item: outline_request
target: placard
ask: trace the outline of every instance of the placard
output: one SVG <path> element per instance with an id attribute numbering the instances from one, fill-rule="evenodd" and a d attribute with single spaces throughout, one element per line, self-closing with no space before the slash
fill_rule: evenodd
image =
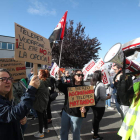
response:
<path id="1" fill-rule="evenodd" d="M 80 86 L 76 87 L 68 87 L 68 94 L 69 104 L 69 108 L 81 107 L 86 106 L 91 106 L 95 105 L 94 96 L 94 91 L 93 86 Z"/>
<path id="2" fill-rule="evenodd" d="M 25 78 L 26 78 L 26 71 L 25 62 L 17 61 L 13 59 L 15 58 L 0 58 L 0 68 L 5 68 L 6 69 L 11 73 L 14 80 Z"/>
<path id="3" fill-rule="evenodd" d="M 17 60 L 21 61 L 34 63 L 38 64 L 51 65 L 52 55 L 52 51 L 50 47 L 50 43 L 49 40 L 26 28 L 16 23 L 15 24 L 15 60 Z"/>

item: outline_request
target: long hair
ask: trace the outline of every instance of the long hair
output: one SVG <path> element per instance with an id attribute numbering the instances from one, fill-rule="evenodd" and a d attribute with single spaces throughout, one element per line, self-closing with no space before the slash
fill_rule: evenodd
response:
<path id="1" fill-rule="evenodd" d="M 74 78 L 77 72 L 79 71 L 83 72 L 80 70 L 75 70 L 73 75 L 72 78 L 72 86 L 75 86 L 75 78 Z M 83 78 L 80 84 L 82 87 L 84 84 L 84 83 Z"/>
<path id="2" fill-rule="evenodd" d="M 101 82 L 102 81 L 101 77 L 102 73 L 101 70 L 96 70 L 94 73 L 90 83 L 91 83 L 91 85 L 95 86 L 98 80 L 99 81 Z"/>
<path id="3" fill-rule="evenodd" d="M 12 86 L 11 84 L 11 88 L 10 91 L 6 94 L 5 98 L 6 96 L 6 100 L 7 98 L 10 102 L 13 98 L 13 91 Z M 7 72 L 8 73 L 10 77 L 12 77 L 11 73 L 6 69 L 1 68 L 0 71 L 1 72 Z"/>
<path id="4" fill-rule="evenodd" d="M 47 78 L 50 77 L 50 73 L 49 70 L 45 70 Z"/>
<path id="5" fill-rule="evenodd" d="M 41 69 L 39 71 L 41 75 L 41 78 L 40 79 L 44 81 L 46 80 L 47 77 L 48 79 L 47 74 L 45 71 L 46 70 Z"/>

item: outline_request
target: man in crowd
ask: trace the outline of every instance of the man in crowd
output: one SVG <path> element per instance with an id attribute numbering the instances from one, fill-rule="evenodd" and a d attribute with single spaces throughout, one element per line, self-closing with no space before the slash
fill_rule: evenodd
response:
<path id="1" fill-rule="evenodd" d="M 130 102 L 129 102 L 131 97 L 133 96 L 133 93 L 129 92 L 128 88 L 129 89 L 132 85 L 133 87 L 133 83 L 132 78 L 131 76 L 127 76 L 125 77 L 125 81 L 123 80 L 123 76 L 122 67 L 118 66 L 120 65 L 115 64 L 114 66 L 114 70 L 116 74 L 114 78 L 114 86 L 116 87 L 117 91 L 117 101 L 119 105 L 120 109 L 120 111 L 122 119 L 123 120 L 129 108 L 130 104 Z"/>

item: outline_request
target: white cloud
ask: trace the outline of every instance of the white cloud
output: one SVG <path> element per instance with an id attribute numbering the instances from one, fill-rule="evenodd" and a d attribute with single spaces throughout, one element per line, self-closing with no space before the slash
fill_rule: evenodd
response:
<path id="1" fill-rule="evenodd" d="M 48 7 L 46 3 L 42 3 L 38 1 L 40 0 L 31 0 L 31 4 L 27 10 L 28 13 L 32 14 L 41 15 L 41 16 L 44 15 L 56 15 L 56 13 L 55 9 L 49 10 L 46 8 Z"/>

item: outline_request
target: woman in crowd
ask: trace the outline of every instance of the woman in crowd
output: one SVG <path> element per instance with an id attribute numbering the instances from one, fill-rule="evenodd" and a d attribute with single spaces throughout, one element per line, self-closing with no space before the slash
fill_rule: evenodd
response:
<path id="1" fill-rule="evenodd" d="M 33 100 L 35 99 L 35 95 L 36 91 L 40 84 L 40 82 L 36 75 L 34 76 L 31 81 L 29 85 L 27 93 L 25 93 L 25 95 L 17 105 L 14 105 L 13 99 L 12 86 L 12 78 L 10 73 L 5 69 L 0 69 L 0 140 L 23 140 L 23 136 L 21 130 L 21 125 L 24 125 L 26 122 L 27 121 L 25 116 L 26 116 L 28 112 L 32 105 Z"/>
<path id="2" fill-rule="evenodd" d="M 100 122 L 104 114 L 105 110 L 105 102 L 106 100 L 111 98 L 111 96 L 109 93 L 107 97 L 106 95 L 106 90 L 104 84 L 102 82 L 103 75 L 101 71 L 99 70 L 98 70 L 94 72 L 91 82 L 91 85 L 95 86 L 94 87 L 95 94 L 95 98 L 97 102 L 96 102 L 95 106 L 91 106 L 91 107 L 93 111 L 93 119 L 92 124 L 94 132 L 93 139 L 91 140 L 100 140 L 98 139 L 102 140 L 103 138 L 98 135 L 99 125 Z"/>
<path id="3" fill-rule="evenodd" d="M 42 132 L 47 132 L 47 133 L 49 132 L 48 128 L 47 117 L 47 112 L 46 114 L 47 107 L 49 100 L 49 95 L 50 95 L 48 87 L 49 87 L 48 83 L 46 79 L 48 78 L 48 76 L 45 71 L 46 70 L 41 69 L 40 71 L 39 69 L 38 76 L 40 80 L 40 86 L 37 91 L 36 96 L 36 98 L 33 106 L 37 113 L 39 124 L 39 132 L 38 132 L 35 134 L 34 135 L 35 137 L 42 138 L 44 137 L 44 133 Z"/>
<path id="4" fill-rule="evenodd" d="M 47 75 L 47 80 L 48 82 L 50 95 L 54 93 L 55 83 L 55 78 L 51 77 L 50 76 L 50 72 L 47 70 L 45 70 L 45 71 Z M 52 119 L 51 108 L 51 104 L 52 100 L 50 97 L 49 100 L 47 108 L 47 112 L 48 124 L 52 123 Z"/>
<path id="5" fill-rule="evenodd" d="M 61 140 L 68 140 L 68 135 L 70 127 L 72 128 L 73 138 L 73 140 L 80 140 L 80 130 L 83 118 L 81 116 L 81 112 L 84 113 L 85 113 L 85 117 L 89 108 L 87 107 L 81 107 L 83 108 L 77 107 L 73 108 L 69 108 L 68 96 L 68 92 L 67 88 L 71 86 L 72 87 L 82 86 L 84 85 L 83 82 L 83 78 L 84 76 L 81 70 L 76 70 L 73 76 L 74 77 L 72 82 L 71 85 L 66 83 L 62 83 L 60 69 L 58 72 L 58 80 L 56 81 L 56 85 L 59 90 L 65 94 L 65 101 L 62 113 L 61 120 Z"/>

